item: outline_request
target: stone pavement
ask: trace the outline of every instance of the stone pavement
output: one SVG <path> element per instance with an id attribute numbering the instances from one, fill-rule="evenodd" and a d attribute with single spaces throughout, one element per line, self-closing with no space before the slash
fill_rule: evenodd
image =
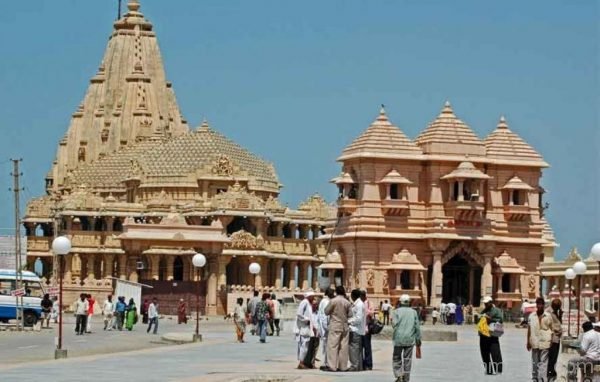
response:
<path id="1" fill-rule="evenodd" d="M 234 343 L 233 324 L 216 323 L 211 325 L 204 325 L 203 335 L 205 340 L 201 343 L 163 347 L 109 354 L 75 357 L 72 350 L 69 359 L 40 361 L 15 364 L 0 363 L 0 378 L 1 382 L 42 380 L 46 382 L 59 381 L 81 381 L 83 376 L 95 375 L 101 380 L 154 381 L 214 382 L 235 381 L 241 382 L 258 381 L 260 376 L 270 376 L 271 380 L 322 381 L 365 381 L 374 382 L 394 380 L 391 369 L 392 347 L 389 340 L 373 340 L 375 367 L 373 371 L 356 373 L 327 373 L 314 370 L 296 370 L 295 343 L 290 333 L 286 332 L 280 337 L 269 337 L 267 345 L 258 343 L 257 337 L 248 337 L 248 342 L 244 344 Z M 506 372 L 502 376 L 484 377 L 479 354 L 477 335 L 473 326 L 458 327 L 458 342 L 426 342 L 423 346 L 423 359 L 414 361 L 411 381 L 482 381 L 486 380 L 519 382 L 530 380 L 529 355 L 525 349 L 525 330 L 509 329 L 501 340 Z M 189 323 L 186 330 L 193 330 Z"/>

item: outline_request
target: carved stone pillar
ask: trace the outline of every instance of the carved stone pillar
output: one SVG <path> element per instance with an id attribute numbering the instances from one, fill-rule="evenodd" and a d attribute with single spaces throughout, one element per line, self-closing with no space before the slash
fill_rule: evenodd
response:
<path id="1" fill-rule="evenodd" d="M 319 282 L 318 275 L 319 269 L 317 268 L 318 264 L 317 263 L 313 263 L 311 264 L 312 268 L 311 283 L 310 283 L 314 291 L 315 290 L 316 291 L 320 289 L 319 286 Z"/>
<path id="2" fill-rule="evenodd" d="M 274 261 L 275 271 L 275 279 L 274 285 L 276 289 L 278 289 L 282 287 L 281 271 L 283 264 L 283 260 L 279 259 Z"/>
<path id="3" fill-rule="evenodd" d="M 283 237 L 283 223 L 281 222 L 275 222 L 276 232 L 276 236 L 280 238 Z"/>
<path id="4" fill-rule="evenodd" d="M 294 223 L 290 223 L 289 226 L 290 233 L 291 239 L 296 239 L 297 235 L 298 228 L 298 224 Z"/>
<path id="5" fill-rule="evenodd" d="M 335 277 L 334 279 L 335 274 L 334 269 L 329 269 L 328 272 L 328 276 L 329 284 L 328 286 L 332 288 L 335 288 Z"/>
<path id="6" fill-rule="evenodd" d="M 227 283 L 227 266 L 231 260 L 231 257 L 227 256 L 219 255 L 218 258 L 218 264 L 219 268 L 218 275 L 218 289 L 221 290 L 226 287 Z"/>
<path id="7" fill-rule="evenodd" d="M 463 180 L 459 180 L 458 183 L 458 195 L 457 200 L 460 201 L 464 201 L 464 196 L 463 192 L 464 188 L 464 182 Z"/>
<path id="8" fill-rule="evenodd" d="M 207 292 L 207 315 L 217 315 L 217 300 L 218 282 L 219 262 L 217 256 L 211 256 L 208 260 L 208 269 Z"/>
<path id="9" fill-rule="evenodd" d="M 496 276 L 496 287 L 497 285 L 496 291 L 497 293 L 501 293 L 503 292 L 502 287 L 502 274 L 498 273 Z"/>
<path id="10" fill-rule="evenodd" d="M 412 272 L 412 279 L 413 277 L 412 285 L 412 289 L 415 290 L 420 290 L 419 280 L 420 278 L 419 273 L 420 271 L 415 270 L 413 271 Z"/>
<path id="11" fill-rule="evenodd" d="M 70 282 L 72 279 L 72 268 L 73 256 L 72 254 L 68 254 L 63 256 L 63 278 L 66 280 Z"/>
<path id="12" fill-rule="evenodd" d="M 301 278 L 299 275 L 299 282 L 301 285 L 302 290 L 306 290 L 309 289 L 310 285 L 310 281 L 308 277 L 308 272 L 310 264 L 309 262 L 302 262 L 300 267 L 301 271 Z"/>
<path id="13" fill-rule="evenodd" d="M 436 307 L 440 305 L 442 296 L 443 279 L 441 259 L 443 251 L 433 251 L 433 256 L 432 279 L 432 285 L 431 298 L 430 305 Z"/>
<path id="14" fill-rule="evenodd" d="M 104 254 L 103 258 L 104 262 L 103 273 L 102 277 L 105 278 L 109 278 L 107 277 L 113 276 L 114 262 L 114 254 Z"/>
<path id="15" fill-rule="evenodd" d="M 175 257 L 173 256 L 166 256 L 166 266 L 167 264 L 166 273 L 166 278 L 168 281 L 172 281 L 174 277 L 174 265 Z"/>
<path id="16" fill-rule="evenodd" d="M 159 270 L 160 256 L 157 254 L 151 254 L 153 255 L 148 255 L 148 259 L 150 263 L 149 266 L 149 276 L 148 274 L 149 279 L 154 280 L 158 280 L 159 278 Z"/>
<path id="17" fill-rule="evenodd" d="M 297 263 L 296 261 L 290 261 L 288 262 L 289 272 L 289 289 L 294 289 L 296 288 L 295 277 L 295 270 Z"/>
<path id="18" fill-rule="evenodd" d="M 127 280 L 127 255 L 125 254 L 119 254 L 118 257 L 118 268 L 119 278 L 123 280 Z"/>
<path id="19" fill-rule="evenodd" d="M 95 278 L 95 269 L 96 255 L 92 254 L 89 254 L 85 257 L 87 257 L 87 279 L 92 280 L 96 279 Z"/>
<path id="20" fill-rule="evenodd" d="M 487 296 L 492 294 L 492 264 L 493 254 L 484 254 L 485 263 L 483 269 L 481 285 L 481 293 L 482 297 Z"/>
<path id="21" fill-rule="evenodd" d="M 106 218 L 106 231 L 113 231 L 114 217 L 110 216 Z"/>

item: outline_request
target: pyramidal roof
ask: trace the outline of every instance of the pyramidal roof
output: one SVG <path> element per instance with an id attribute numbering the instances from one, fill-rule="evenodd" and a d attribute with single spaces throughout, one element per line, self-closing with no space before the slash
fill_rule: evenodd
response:
<path id="1" fill-rule="evenodd" d="M 509 128 L 504 117 L 501 117 L 496 129 L 485 138 L 484 142 L 486 147 L 487 155 L 490 158 L 508 160 L 516 162 L 532 162 L 530 164 L 536 164 L 542 167 L 547 167 L 548 165 L 537 151 Z"/>
<path id="2" fill-rule="evenodd" d="M 483 143 L 470 127 L 456 116 L 449 102 L 446 102 L 440 114 L 415 140 L 416 144 L 421 147 L 425 154 L 445 154 L 485 156 L 485 147 Z"/>
<path id="3" fill-rule="evenodd" d="M 421 149 L 406 136 L 398 127 L 393 125 L 389 120 L 383 107 L 382 107 L 378 116 L 374 122 L 357 138 L 348 146 L 343 150 L 342 155 L 337 159 L 340 161 L 353 158 L 364 157 L 399 158 L 422 155 Z"/>
<path id="4" fill-rule="evenodd" d="M 59 145 L 56 163 L 51 171 L 50 177 L 54 180 L 54 188 L 61 188 L 67 173 L 84 164 L 89 163 L 129 145 L 154 136 L 178 136 L 189 130 L 187 123 L 182 117 L 171 85 L 166 79 L 157 39 L 151 24 L 140 11 L 140 4 L 138 0 L 129 0 L 127 5 L 128 11 L 113 26 L 113 30 L 97 73 L 91 79 L 83 100 L 72 117 L 66 136 Z"/>

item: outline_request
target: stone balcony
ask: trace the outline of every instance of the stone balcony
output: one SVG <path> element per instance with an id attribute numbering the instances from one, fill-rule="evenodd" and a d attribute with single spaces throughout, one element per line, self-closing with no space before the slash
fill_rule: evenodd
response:
<path id="1" fill-rule="evenodd" d="M 506 220 L 513 221 L 525 221 L 529 219 L 530 215 L 530 207 L 523 205 L 504 205 L 504 213 Z"/>
<path id="2" fill-rule="evenodd" d="M 51 243 L 54 237 L 45 237 L 27 236 L 27 252 L 50 252 Z"/>
<path id="3" fill-rule="evenodd" d="M 390 216 L 404 216 L 408 215 L 410 211 L 409 206 L 409 200 L 391 199 L 385 199 L 381 201 L 383 215 Z"/>
<path id="4" fill-rule="evenodd" d="M 457 221 L 472 221 L 479 220 L 483 219 L 485 211 L 485 205 L 483 200 L 480 198 L 476 201 L 467 200 L 461 201 L 450 201 L 445 203 L 445 207 L 447 215 L 451 216 Z"/>
<path id="5" fill-rule="evenodd" d="M 324 255 L 325 250 L 323 244 L 304 239 L 289 239 L 268 237 L 264 243 L 264 249 L 269 252 L 274 253 L 284 253 L 290 255 L 306 255 L 310 256 L 319 254 Z"/>
<path id="6" fill-rule="evenodd" d="M 98 248 L 102 247 L 113 248 L 121 248 L 121 241 L 117 238 L 118 232 L 112 233 L 113 232 L 91 231 L 72 231 L 69 236 L 71 240 L 73 247 L 79 247 Z"/>

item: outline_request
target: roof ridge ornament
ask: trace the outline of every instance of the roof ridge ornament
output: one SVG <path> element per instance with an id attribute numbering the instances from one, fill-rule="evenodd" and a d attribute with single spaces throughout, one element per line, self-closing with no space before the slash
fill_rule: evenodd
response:
<path id="1" fill-rule="evenodd" d="M 450 102 L 447 99 L 444 104 L 444 106 L 440 114 L 440 116 L 445 115 L 450 115 L 455 117 L 455 115 Z"/>
<path id="2" fill-rule="evenodd" d="M 497 127 L 497 129 L 504 129 L 509 130 L 508 125 L 504 116 L 505 115 L 502 115 L 499 120 Z"/>

